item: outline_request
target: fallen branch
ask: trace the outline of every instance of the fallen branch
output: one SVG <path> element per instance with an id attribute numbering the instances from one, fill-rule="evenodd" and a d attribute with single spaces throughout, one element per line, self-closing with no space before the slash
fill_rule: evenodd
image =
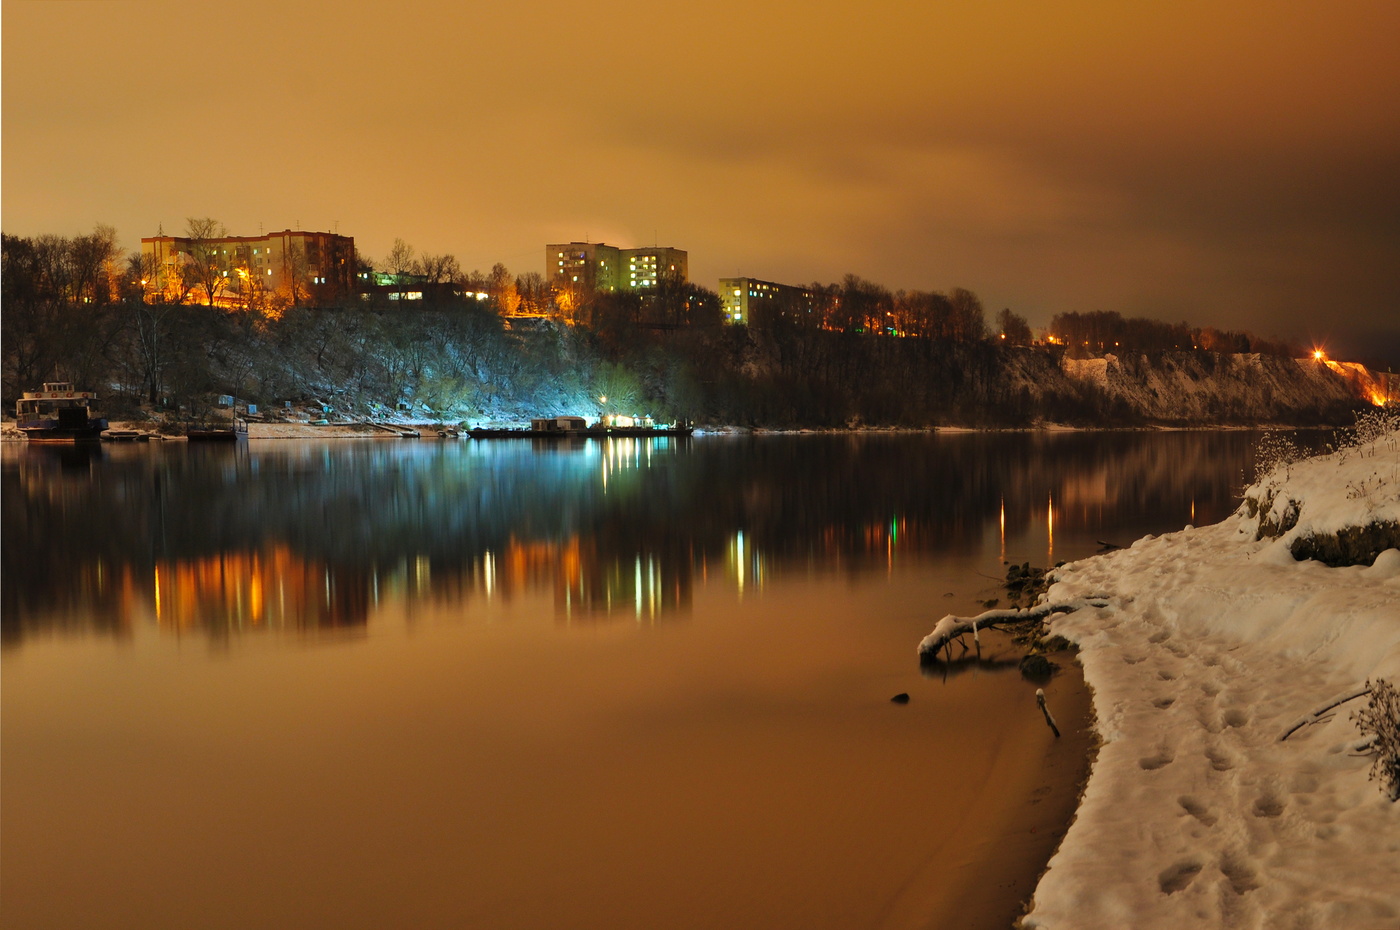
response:
<path id="1" fill-rule="evenodd" d="M 1305 726 L 1322 721 L 1324 715 L 1342 704 L 1371 693 L 1372 688 L 1368 685 L 1338 695 L 1299 718 L 1283 730 L 1277 738 L 1279 742 L 1285 741 L 1290 735 Z"/>
<path id="2" fill-rule="evenodd" d="M 1047 723 L 1052 730 L 1056 738 L 1060 738 L 1061 734 L 1051 714 L 1048 709 L 1045 696 L 1043 689 L 1037 689 L 1036 694 L 1037 702 L 1045 717 Z"/>
<path id="3" fill-rule="evenodd" d="M 1376 744 L 1377 740 L 1375 736 L 1367 736 L 1347 744 L 1343 747 L 1349 755 L 1356 757 L 1369 757 L 1374 755 L 1376 751 Z"/>
<path id="4" fill-rule="evenodd" d="M 933 631 L 922 640 L 918 648 L 921 657 L 934 655 L 955 639 L 969 632 L 975 633 L 980 628 L 994 628 L 1001 623 L 1017 623 L 1040 619 L 1054 614 L 1074 612 L 1086 606 L 1107 607 L 1107 600 L 1102 597 L 1086 597 L 1056 604 L 1042 604 L 1023 609 L 999 609 L 987 610 L 975 617 L 967 618 L 947 615 L 938 622 Z"/>

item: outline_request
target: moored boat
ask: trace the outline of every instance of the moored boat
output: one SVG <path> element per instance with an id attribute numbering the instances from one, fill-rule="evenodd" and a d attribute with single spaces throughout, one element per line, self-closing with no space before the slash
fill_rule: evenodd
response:
<path id="1" fill-rule="evenodd" d="M 195 427 L 187 430 L 187 439 L 192 442 L 235 442 L 248 439 L 246 423 L 236 419 L 231 425 L 215 427 Z"/>
<path id="2" fill-rule="evenodd" d="M 591 426 L 581 417 L 534 418 L 529 428 L 477 428 L 468 430 L 466 434 L 475 439 L 499 438 L 534 439 L 599 438 L 645 438 L 691 436 L 694 427 L 679 423 L 673 426 L 652 425 L 649 420 L 642 423 L 632 421 L 627 426 L 603 420 Z"/>
<path id="3" fill-rule="evenodd" d="M 100 441 L 102 433 L 108 428 L 108 420 L 91 416 L 91 404 L 96 398 L 95 392 L 75 390 L 71 382 L 45 382 L 41 391 L 24 393 L 16 406 L 16 426 L 29 441 L 63 443 Z"/>
<path id="4" fill-rule="evenodd" d="M 101 440 L 108 442 L 123 442 L 148 441 L 151 437 L 150 433 L 132 429 L 109 429 L 101 434 Z"/>

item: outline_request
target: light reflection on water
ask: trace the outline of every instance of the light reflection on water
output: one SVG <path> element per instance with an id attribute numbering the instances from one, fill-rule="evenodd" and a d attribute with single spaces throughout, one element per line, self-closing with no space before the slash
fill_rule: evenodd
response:
<path id="1" fill-rule="evenodd" d="M 1231 509 L 1248 465 L 1249 433 L 793 437 L 685 441 L 676 439 L 428 444 L 349 443 L 331 444 L 256 443 L 229 449 L 154 447 L 5 450 L 5 568 L 15 583 L 4 586 L 4 641 L 12 647 L 36 630 L 85 626 L 118 634 L 137 622 L 222 636 L 263 629 L 362 627 L 386 599 L 454 601 L 509 599 L 527 590 L 551 590 L 560 621 L 657 620 L 689 608 L 695 583 L 727 583 L 742 597 L 791 572 L 892 572 L 898 563 L 978 553 L 992 569 L 1007 559 L 1041 565 L 1089 554 L 1103 541 L 1125 544 L 1143 533 L 1219 519 Z"/>
<path id="2" fill-rule="evenodd" d="M 7 926 L 591 927 L 920 927 L 964 885 L 991 836 L 1031 848 L 1015 804 L 1073 800 L 1073 770 L 1084 744 L 1050 739 L 1008 646 L 987 635 L 982 659 L 922 678 L 914 648 L 938 617 L 995 596 L 1005 560 L 1038 564 L 1228 514 L 1243 480 L 1251 437 L 1242 433 L 709 438 L 686 441 L 251 443 L 231 449 L 166 446 L 3 451 L 3 806 Z M 1073 685 L 1064 675 L 1046 687 L 1053 705 L 1066 707 Z"/>

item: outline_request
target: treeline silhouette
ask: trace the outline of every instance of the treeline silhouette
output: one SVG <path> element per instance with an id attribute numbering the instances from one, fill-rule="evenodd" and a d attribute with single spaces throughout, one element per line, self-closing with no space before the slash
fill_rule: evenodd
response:
<path id="1" fill-rule="evenodd" d="M 1115 311 L 1063 312 L 1052 319 L 1050 334 L 1056 343 L 1064 345 L 1072 352 L 1093 354 L 1119 352 L 1156 353 L 1197 349 L 1217 353 L 1257 353 L 1300 358 L 1304 351 L 1298 346 L 1285 341 L 1264 339 L 1245 332 L 1193 327 L 1185 322 L 1174 324 L 1143 318 L 1125 318 Z"/>
<path id="2" fill-rule="evenodd" d="M 49 379 L 98 390 L 109 417 L 195 418 L 220 394 L 276 412 L 285 403 L 318 402 L 340 416 L 375 417 L 397 412 L 442 421 L 565 413 L 631 413 L 703 423 L 783 427 L 1022 425 L 1043 419 L 1089 424 L 1141 422 L 1142 413 L 1093 384 L 1064 377 L 1058 359 L 1064 352 L 1289 351 L 1289 347 L 1245 335 L 1123 318 L 1115 313 L 1063 314 L 1052 325 L 1053 345 L 1033 345 L 1026 321 L 1004 309 L 990 332 L 980 300 L 971 292 L 893 291 L 850 274 L 840 284 L 817 284 L 756 307 L 744 325 L 724 324 L 718 294 L 688 282 L 667 281 L 653 294 L 586 294 L 548 290 L 537 273 L 513 279 L 498 265 L 489 292 L 446 287 L 415 301 L 369 302 L 349 294 L 335 306 L 217 306 L 153 301 L 142 283 L 141 257 L 123 257 L 109 228 L 85 236 L 3 237 L 1 365 L 4 404 Z"/>

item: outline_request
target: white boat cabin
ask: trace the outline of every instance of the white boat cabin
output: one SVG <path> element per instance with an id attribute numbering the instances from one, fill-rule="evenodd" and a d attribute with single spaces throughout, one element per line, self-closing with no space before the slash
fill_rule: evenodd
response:
<path id="1" fill-rule="evenodd" d="M 581 431 L 587 429 L 587 422 L 584 417 L 576 416 L 558 416 L 546 418 L 531 418 L 531 430 L 537 432 Z"/>

